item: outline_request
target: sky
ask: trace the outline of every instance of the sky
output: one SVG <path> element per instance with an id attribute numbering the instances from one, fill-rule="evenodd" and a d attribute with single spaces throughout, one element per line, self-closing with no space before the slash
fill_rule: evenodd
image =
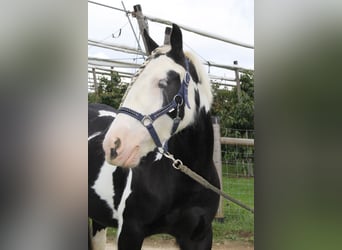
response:
<path id="1" fill-rule="evenodd" d="M 166 1 L 144 0 L 122 0 L 127 10 L 133 11 L 133 6 L 137 4 L 141 5 L 143 14 L 167 20 L 224 37 L 230 39 L 248 44 L 254 45 L 254 0 L 180 0 Z M 88 39 L 99 40 L 104 42 L 124 45 L 137 48 L 137 43 L 125 13 L 93 4 L 88 2 Z M 254 49 L 250 49 L 234 45 L 197 35 L 183 30 L 183 34 L 184 50 L 188 50 L 193 52 L 203 60 L 210 61 L 221 64 L 233 65 L 233 61 L 237 60 L 239 65 L 246 68 L 254 69 Z M 116 52 L 91 46 L 88 46 L 88 56 L 101 58 L 121 60 L 129 62 L 133 62 L 135 56 Z M 150 35 L 158 44 L 163 45 L 165 25 L 148 21 Z M 234 72 L 227 70 L 210 67 L 206 69 L 212 74 L 225 77 L 230 77 L 234 76 Z M 94 1 L 122 9 L 123 8 L 121 0 L 94 0 Z M 135 18 L 130 18 L 134 28 L 138 35 L 139 33 L 137 22 Z M 142 48 L 144 48 L 141 40 L 140 42 Z"/>

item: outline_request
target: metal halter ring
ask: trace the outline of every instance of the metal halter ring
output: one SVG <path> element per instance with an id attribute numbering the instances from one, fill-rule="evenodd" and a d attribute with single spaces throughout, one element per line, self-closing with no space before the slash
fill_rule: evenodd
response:
<path id="1" fill-rule="evenodd" d="M 143 125 L 143 126 L 147 127 L 153 123 L 153 121 L 151 117 L 147 115 L 143 117 L 141 121 L 141 122 Z"/>
<path id="2" fill-rule="evenodd" d="M 183 164 L 181 160 L 177 159 L 175 159 L 172 164 L 173 167 L 178 170 L 181 168 L 179 167 L 183 165 Z"/>
<path id="3" fill-rule="evenodd" d="M 182 96 L 178 94 L 176 95 L 175 95 L 173 99 L 174 99 L 174 100 L 177 104 L 177 105 L 181 106 L 182 105 L 184 101 Z"/>
<path id="4" fill-rule="evenodd" d="M 181 160 L 173 158 L 175 157 L 167 151 L 166 150 L 163 154 L 165 157 L 173 161 L 172 165 L 175 169 L 179 170 L 181 165 L 182 166 L 183 166 L 183 162 Z"/>

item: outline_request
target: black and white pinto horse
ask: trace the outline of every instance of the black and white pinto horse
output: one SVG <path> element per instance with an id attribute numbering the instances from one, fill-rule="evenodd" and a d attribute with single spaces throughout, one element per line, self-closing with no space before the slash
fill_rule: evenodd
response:
<path id="1" fill-rule="evenodd" d="M 122 250 L 136 250 L 141 249 L 144 238 L 153 234 L 166 233 L 175 237 L 180 249 L 207 250 L 212 247 L 212 222 L 218 207 L 219 196 L 174 168 L 170 159 L 164 156 L 163 152 L 168 152 L 219 188 L 219 179 L 213 163 L 213 134 L 210 111 L 212 96 L 209 80 L 200 62 L 192 54 L 183 52 L 182 33 L 177 25 L 173 25 L 170 44 L 159 47 L 146 33 L 144 35 L 148 42 L 148 49 L 151 53 L 135 77 L 118 111 L 104 104 L 89 104 L 89 135 L 88 139 L 89 167 L 88 191 L 89 195 L 89 216 L 92 221 L 92 231 L 89 242 L 92 249 L 105 249 L 106 227 L 117 227 L 117 249 Z"/>

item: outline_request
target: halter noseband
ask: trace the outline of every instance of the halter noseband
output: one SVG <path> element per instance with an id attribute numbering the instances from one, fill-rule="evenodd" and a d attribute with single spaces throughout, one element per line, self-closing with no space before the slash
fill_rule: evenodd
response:
<path id="1" fill-rule="evenodd" d="M 176 116 L 173 120 L 173 125 L 171 131 L 171 137 L 175 133 L 180 123 L 181 119 L 179 115 L 179 110 L 185 99 L 185 104 L 190 108 L 188 97 L 188 88 L 190 80 L 189 63 L 186 58 L 185 63 L 186 71 L 184 79 L 182 81 L 180 89 L 174 97 L 172 101 L 160 109 L 148 115 L 144 115 L 136 111 L 126 107 L 121 107 L 118 109 L 118 113 L 122 113 L 130 116 L 140 121 L 143 126 L 147 129 L 151 136 L 159 151 L 163 152 L 166 150 L 167 144 L 163 147 L 159 137 L 153 125 L 153 122 L 163 115 L 171 112 L 175 110 L 177 111 Z"/>

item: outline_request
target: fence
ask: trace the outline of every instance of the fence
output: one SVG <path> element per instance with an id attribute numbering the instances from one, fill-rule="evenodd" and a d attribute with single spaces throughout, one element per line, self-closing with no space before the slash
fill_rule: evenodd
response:
<path id="1" fill-rule="evenodd" d="M 221 152 L 221 181 L 223 190 L 233 197 L 249 207 L 254 208 L 254 130 L 241 130 L 226 128 L 221 128 L 220 134 Z M 217 217 L 226 221 L 234 226 L 234 230 L 246 232 L 252 232 L 254 225 L 254 217 L 252 213 L 227 200 L 222 199 Z"/>

